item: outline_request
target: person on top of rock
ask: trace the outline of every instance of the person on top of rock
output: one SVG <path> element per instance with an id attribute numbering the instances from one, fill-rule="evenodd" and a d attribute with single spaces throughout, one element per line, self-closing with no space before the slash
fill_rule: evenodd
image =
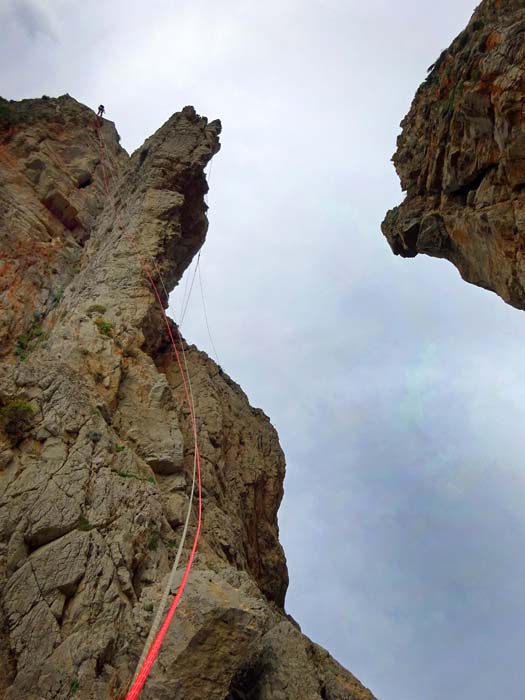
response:
<path id="1" fill-rule="evenodd" d="M 102 118 L 105 111 L 105 108 L 103 104 L 99 105 L 97 115 L 98 117 Z"/>

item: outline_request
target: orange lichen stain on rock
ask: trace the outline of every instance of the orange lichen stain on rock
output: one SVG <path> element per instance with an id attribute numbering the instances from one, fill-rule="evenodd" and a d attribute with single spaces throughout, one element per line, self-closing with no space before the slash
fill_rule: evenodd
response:
<path id="1" fill-rule="evenodd" d="M 155 358 L 155 364 L 158 370 L 163 373 L 167 375 L 170 371 L 175 372 L 181 372 L 174 352 L 173 352 L 171 348 L 169 350 L 159 353 Z M 183 351 L 179 343 L 177 343 L 177 349 L 179 353 Z"/>
<path id="2" fill-rule="evenodd" d="M 48 136 L 59 137 L 63 135 L 65 131 L 64 125 L 59 122 L 55 121 L 51 122 L 50 120 L 47 125 Z"/>
<path id="3" fill-rule="evenodd" d="M 34 287 L 31 285 L 32 289 L 22 289 L 24 286 L 21 278 L 15 278 L 12 284 L 8 290 L 6 290 L 6 295 L 9 308 L 13 311 L 15 315 L 24 308 L 23 300 L 32 297 L 25 292 L 34 291 Z"/>
<path id="4" fill-rule="evenodd" d="M 5 252 L 3 263 L 6 267 L 5 270 L 15 269 L 19 272 L 41 264 L 42 268 L 48 266 L 56 257 L 58 251 L 48 244 L 34 241 L 19 241 L 17 248 L 13 253 Z"/>
<path id="5" fill-rule="evenodd" d="M 0 263 L 0 280 L 4 280 L 9 275 L 7 274 L 13 271 L 13 263 L 6 260 L 1 260 Z"/>
<path id="6" fill-rule="evenodd" d="M 456 225 L 449 230 L 450 236 L 455 243 L 460 247 L 464 247 L 468 244 L 469 240 L 469 236 L 467 231 L 465 227 Z"/>
<path id="7" fill-rule="evenodd" d="M 488 84 L 489 89 L 493 96 L 494 95 L 499 95 L 506 91 L 496 82 L 493 82 Z"/>
<path id="8" fill-rule="evenodd" d="M 5 291 L 7 291 L 7 296 L 9 297 L 13 295 L 18 296 L 19 288 L 28 282 L 28 278 L 24 276 L 24 270 L 20 266 L 16 266 L 12 268 L 12 273 L 10 276 L 10 281 L 9 288 Z"/>
<path id="9" fill-rule="evenodd" d="M 502 41 L 502 33 L 495 31 L 489 34 L 486 40 L 485 44 L 486 50 L 491 50 L 498 46 Z"/>
<path id="10" fill-rule="evenodd" d="M 14 166 L 16 167 L 18 163 L 18 159 L 14 157 L 6 147 L 6 145 L 0 144 L 0 163 L 4 163 L 10 166 Z"/>

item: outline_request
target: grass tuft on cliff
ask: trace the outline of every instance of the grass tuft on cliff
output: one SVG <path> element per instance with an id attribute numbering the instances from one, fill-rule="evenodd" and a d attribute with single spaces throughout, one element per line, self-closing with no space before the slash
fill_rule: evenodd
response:
<path id="1" fill-rule="evenodd" d="M 5 433 L 8 437 L 17 441 L 21 438 L 30 427 L 34 413 L 34 409 L 32 405 L 22 400 L 16 400 L 10 401 L 0 408 L 0 425 Z"/>

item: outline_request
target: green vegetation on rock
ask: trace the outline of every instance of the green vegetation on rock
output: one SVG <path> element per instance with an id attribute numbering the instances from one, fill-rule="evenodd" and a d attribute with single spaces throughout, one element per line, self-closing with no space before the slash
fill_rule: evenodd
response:
<path id="1" fill-rule="evenodd" d="M 104 305 L 98 304 L 94 304 L 90 306 L 89 306 L 86 313 L 90 314 L 92 313 L 103 314 L 106 312 L 106 308 Z"/>
<path id="2" fill-rule="evenodd" d="M 0 125 L 9 126 L 13 126 L 18 123 L 18 118 L 10 104 L 7 101 L 0 98 Z"/>
<path id="3" fill-rule="evenodd" d="M 95 321 L 100 333 L 108 338 L 111 334 L 112 326 L 111 322 L 108 321 L 102 317 L 98 317 Z"/>
<path id="4" fill-rule="evenodd" d="M 47 335 L 41 324 L 36 321 L 30 328 L 17 339 L 14 353 L 23 361 L 27 359 L 29 353 L 36 348 L 47 339 Z"/>
<path id="5" fill-rule="evenodd" d="M 82 515 L 78 518 L 78 520 L 76 526 L 77 529 L 83 531 L 87 531 L 91 530 L 93 526 L 92 525 L 86 516 Z"/>
<path id="6" fill-rule="evenodd" d="M 34 413 L 34 409 L 32 405 L 25 401 L 21 400 L 12 400 L 0 408 L 0 424 L 5 434 L 12 438 L 20 438 L 29 429 Z"/>

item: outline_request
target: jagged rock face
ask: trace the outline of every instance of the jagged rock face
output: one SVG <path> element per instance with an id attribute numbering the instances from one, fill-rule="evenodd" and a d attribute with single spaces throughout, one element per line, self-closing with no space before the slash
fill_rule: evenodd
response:
<path id="1" fill-rule="evenodd" d="M 79 270 L 84 246 L 104 202 L 100 150 L 96 137 L 94 116 L 90 111 L 79 109 L 72 99 L 47 100 L 27 100 L 17 103 L 0 101 L 0 232 L 1 240 L 0 277 L 0 357 L 10 351 L 14 342 L 23 337 L 33 320 L 50 313 L 61 297 L 65 288 Z M 127 163 L 128 157 L 118 144 L 118 136 L 111 122 L 106 122 L 105 130 L 109 133 L 106 164 L 108 176 L 114 176 Z"/>
<path id="2" fill-rule="evenodd" d="M 465 280 L 495 292 L 507 302 L 521 309 L 525 309 L 525 44 L 522 39 L 525 28 L 525 4 L 520 0 L 487 0 L 479 5 L 467 27 L 441 55 L 418 90 L 409 113 L 402 122 L 402 130 L 393 159 L 403 189 L 407 194 L 405 202 L 387 213 L 382 229 L 395 254 L 410 258 L 420 253 L 448 259 L 456 266 Z"/>
<path id="3" fill-rule="evenodd" d="M 220 124 L 199 117 L 191 106 L 176 114 L 130 158 L 120 147 L 114 126 L 106 120 L 97 130 L 94 112 L 67 97 L 0 104 L 0 462 L 0 696 L 6 700 L 123 699 L 170 571 L 188 505 L 193 459 L 191 427 L 180 375 L 158 306 L 142 265 L 160 282 L 163 302 L 203 242 L 207 230 L 204 166 L 219 149 Z M 252 408 L 242 390 L 207 356 L 178 338 L 179 352 L 184 351 L 192 384 L 202 460 L 204 522 L 201 539 L 188 585 L 158 660 L 141 695 L 144 700 L 201 700 L 371 700 L 372 694 L 303 634 L 282 608 L 288 580 L 285 559 L 278 538 L 277 512 L 282 495 L 285 462 L 275 431 L 262 411 Z M 193 514 L 190 536 L 197 525 Z"/>

